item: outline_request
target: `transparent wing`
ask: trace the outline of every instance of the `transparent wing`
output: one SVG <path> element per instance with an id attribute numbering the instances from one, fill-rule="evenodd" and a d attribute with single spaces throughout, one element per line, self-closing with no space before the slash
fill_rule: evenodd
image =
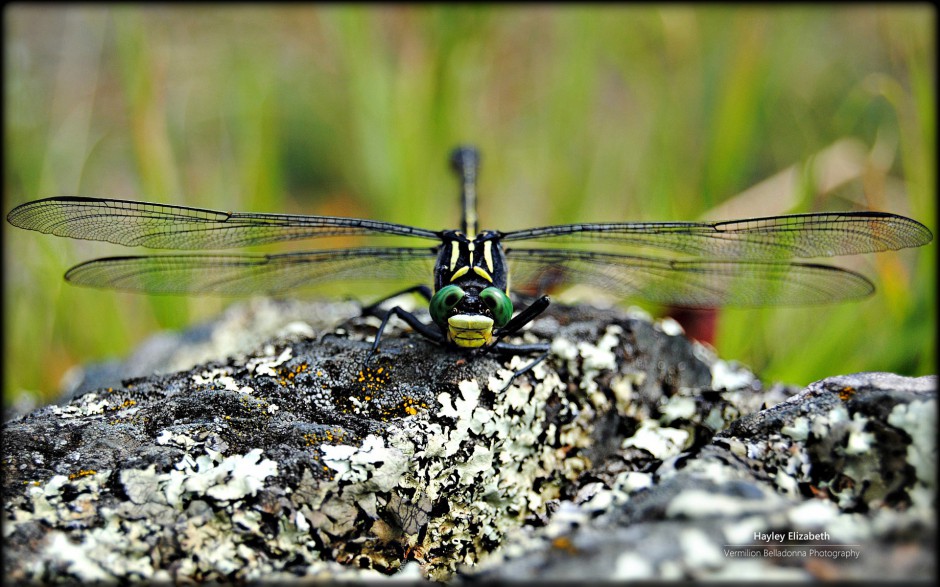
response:
<path id="1" fill-rule="evenodd" d="M 194 254 L 111 257 L 89 261 L 71 268 L 65 276 L 68 281 L 79 285 L 139 293 L 237 295 L 274 294 L 291 290 L 309 289 L 329 284 L 356 281 L 409 280 L 413 283 L 428 283 L 432 278 L 436 254 L 435 249 L 399 248 L 357 248 L 268 255 L 230 255 Z"/>
<path id="2" fill-rule="evenodd" d="M 191 250 L 232 248 L 298 239 L 343 235 L 362 235 L 389 234 L 439 240 L 437 232 L 410 226 L 362 219 L 304 215 L 226 212 L 205 209 L 132 201 L 77 197 L 57 197 L 30 202 L 14 208 L 8 215 L 8 221 L 15 226 L 48 234 L 79 239 L 103 241 L 130 246 Z"/>
<path id="3" fill-rule="evenodd" d="M 878 212 L 844 212 L 789 215 L 708 223 L 683 222 L 574 224 L 550 226 L 503 233 L 502 241 L 535 240 L 589 240 L 661 249 L 697 256 L 726 259 L 777 260 L 788 257 L 811 258 L 874 252 L 920 246 L 933 240 L 931 232 L 919 222 L 902 216 Z"/>
<path id="4" fill-rule="evenodd" d="M 543 249 L 507 249 L 506 254 L 510 266 L 513 283 L 530 285 L 542 293 L 559 284 L 583 283 L 600 288 L 623 298 L 632 298 L 679 307 L 706 308 L 725 306 L 751 307 L 829 303 L 866 297 L 875 291 L 872 283 L 862 275 L 836 267 L 817 264 L 761 261 L 678 259 L 674 260 L 583 251 Z"/>

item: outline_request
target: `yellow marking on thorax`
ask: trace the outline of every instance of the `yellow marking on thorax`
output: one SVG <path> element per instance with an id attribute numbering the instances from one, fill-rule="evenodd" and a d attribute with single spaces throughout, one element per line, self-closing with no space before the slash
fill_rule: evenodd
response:
<path id="1" fill-rule="evenodd" d="M 493 272 L 494 270 L 492 254 L 492 241 L 484 241 L 484 260 L 486 264 L 488 272 Z"/>
<path id="2" fill-rule="evenodd" d="M 452 250 L 449 268 L 452 272 L 456 265 L 459 258 L 459 246 L 456 241 L 452 241 Z"/>
<path id="3" fill-rule="evenodd" d="M 454 273 L 449 281 L 453 281 L 464 275 L 469 271 L 469 267 L 468 266 L 464 266 L 455 272 Z"/>
<path id="4" fill-rule="evenodd" d="M 478 266 L 473 267 L 474 272 L 484 278 L 491 283 L 493 282 L 491 277 L 482 267 Z"/>

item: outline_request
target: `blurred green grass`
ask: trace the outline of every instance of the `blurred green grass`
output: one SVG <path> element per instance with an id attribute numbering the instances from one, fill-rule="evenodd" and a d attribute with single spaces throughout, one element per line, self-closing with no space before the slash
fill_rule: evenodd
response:
<path id="1" fill-rule="evenodd" d="M 797 169 L 799 181 L 785 193 L 765 194 L 763 202 L 784 212 L 872 208 L 913 216 L 935 231 L 936 11 L 929 6 L 727 7 L 663 6 L 427 7 L 325 6 L 237 7 L 17 6 L 5 7 L 5 211 L 24 201 L 55 195 L 91 195 L 250 211 L 284 211 L 374 218 L 438 229 L 456 227 L 459 217 L 455 185 L 446 167 L 446 154 L 455 143 L 474 143 L 483 150 L 480 214 L 483 226 L 505 230 L 552 223 L 625 220 L 692 220 L 785 168 Z M 213 315 L 227 302 L 213 299 L 135 296 L 66 286 L 61 276 L 69 266 L 92 257 L 136 251 L 28 233 L 4 226 L 5 404 L 28 392 L 49 401 L 68 367 L 127 354 L 136 343 L 160 328 L 180 328 Z M 741 360 L 767 379 L 802 384 L 833 374 L 875 369 L 917 375 L 935 372 L 935 244 L 920 249 L 845 261 L 874 279 L 880 291 L 867 301 L 830 307 L 723 311 L 717 344 L 721 357 Z M 841 140 L 862 146 L 858 173 L 835 189 L 820 190 L 813 156 Z M 368 300 L 380 292 L 359 291 Z"/>

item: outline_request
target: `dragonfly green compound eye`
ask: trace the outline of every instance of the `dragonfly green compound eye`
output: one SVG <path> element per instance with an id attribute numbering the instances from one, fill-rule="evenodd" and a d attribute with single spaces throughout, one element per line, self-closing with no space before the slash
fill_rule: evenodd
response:
<path id="1" fill-rule="evenodd" d="M 466 293 L 458 286 L 452 284 L 444 287 L 434 294 L 430 302 L 429 311 L 433 320 L 439 324 L 445 324 L 447 321 L 447 314 L 465 297 Z"/>
<path id="2" fill-rule="evenodd" d="M 493 312 L 495 326 L 501 327 L 508 323 L 512 316 L 513 310 L 513 305 L 507 294 L 500 289 L 495 287 L 488 287 L 482 291 L 480 295 L 486 305 Z"/>

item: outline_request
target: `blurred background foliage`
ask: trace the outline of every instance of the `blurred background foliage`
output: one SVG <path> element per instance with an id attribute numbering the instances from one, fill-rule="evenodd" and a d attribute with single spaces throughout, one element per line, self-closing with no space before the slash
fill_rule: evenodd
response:
<path id="1" fill-rule="evenodd" d="M 445 164 L 455 143 L 476 143 L 483 152 L 480 213 L 483 226 L 504 230 L 575 221 L 678 220 L 840 209 L 879 209 L 916 217 L 936 233 L 936 12 L 930 6 L 867 5 L 822 7 L 670 6 L 413 6 L 218 6 L 21 5 L 5 7 L 5 151 L 4 214 L 20 202 L 55 195 L 90 195 L 235 210 L 359 216 L 440 229 L 456 227 L 459 217 L 455 183 Z M 876 369 L 915 375 L 935 372 L 935 243 L 919 250 L 841 259 L 837 264 L 864 272 L 876 282 L 879 293 L 865 301 L 825 307 L 722 311 L 716 345 L 722 357 L 746 362 L 764 379 L 802 384 L 834 374 Z M 135 344 L 159 329 L 178 329 L 210 317 L 231 300 L 130 295 L 66 286 L 61 276 L 69 266 L 95 256 L 139 253 L 135 250 L 39 235 L 4 226 L 5 401 L 29 392 L 48 402 L 70 366 L 128 354 Z M 354 291 L 370 301 L 381 292 Z"/>

